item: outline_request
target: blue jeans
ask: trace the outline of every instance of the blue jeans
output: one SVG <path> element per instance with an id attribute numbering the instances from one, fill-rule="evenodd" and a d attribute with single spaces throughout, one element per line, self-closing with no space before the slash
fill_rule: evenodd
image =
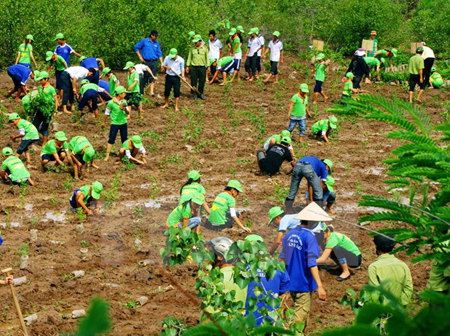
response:
<path id="1" fill-rule="evenodd" d="M 288 127 L 288 130 L 292 133 L 298 123 L 300 132 L 299 134 L 300 136 L 304 136 L 306 129 L 306 119 L 298 120 L 296 120 L 290 119 L 290 123 Z"/>
<path id="2" fill-rule="evenodd" d="M 315 171 L 311 164 L 304 162 L 298 162 L 294 167 L 291 179 L 291 183 L 289 191 L 285 201 L 286 208 L 292 208 L 295 199 L 300 185 L 301 180 L 302 180 L 304 176 L 312 187 L 313 191 L 313 200 L 321 206 L 322 206 L 323 192 L 321 182 Z"/>

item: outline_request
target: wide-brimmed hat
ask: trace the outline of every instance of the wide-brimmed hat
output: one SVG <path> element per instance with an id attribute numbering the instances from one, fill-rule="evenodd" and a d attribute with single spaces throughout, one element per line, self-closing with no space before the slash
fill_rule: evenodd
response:
<path id="1" fill-rule="evenodd" d="M 301 211 L 293 218 L 295 219 L 305 221 L 332 221 L 332 219 L 317 203 L 313 202 L 312 202 Z"/>

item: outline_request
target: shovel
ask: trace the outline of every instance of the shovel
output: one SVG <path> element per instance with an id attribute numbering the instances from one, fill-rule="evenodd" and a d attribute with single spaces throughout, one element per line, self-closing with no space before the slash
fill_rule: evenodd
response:
<path id="1" fill-rule="evenodd" d="M 22 330 L 25 336 L 29 336 L 23 317 L 19 303 L 18 299 L 17 298 L 14 286 L 14 284 L 10 284 L 10 289 L 12 294 L 15 307 L 16 308 Z M 13 268 L 6 268 L 8 269 L 3 269 L 2 271 L 6 276 L 7 277 L 11 277 L 10 273 L 12 269 Z"/>
<path id="2" fill-rule="evenodd" d="M 177 76 L 193 91 L 197 94 L 200 95 L 202 95 L 196 87 L 192 87 L 187 81 L 188 80 L 184 79 L 178 74 L 174 71 L 171 71 Z"/>

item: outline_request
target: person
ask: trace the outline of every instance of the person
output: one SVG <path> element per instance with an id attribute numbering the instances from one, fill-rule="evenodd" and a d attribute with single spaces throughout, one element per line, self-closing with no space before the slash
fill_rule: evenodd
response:
<path id="1" fill-rule="evenodd" d="M 332 207 L 336 202 L 336 192 L 334 192 L 335 179 L 332 176 L 328 175 L 326 181 L 324 182 L 323 189 L 323 197 L 322 202 L 327 204 L 326 205 L 326 209 L 330 214 L 334 214 L 335 213 Z M 306 200 L 310 200 L 310 196 L 308 190 L 305 195 L 306 199 Z"/>
<path id="2" fill-rule="evenodd" d="M 411 300 L 413 292 L 413 284 L 410 270 L 404 262 L 398 259 L 391 253 L 394 248 L 396 243 L 393 235 L 386 236 L 378 235 L 373 239 L 376 249 L 377 259 L 368 266 L 368 284 L 372 286 L 383 286 L 383 289 L 388 292 L 397 299 L 400 304 L 404 306 L 408 305 Z M 384 298 L 384 304 L 388 304 L 388 300 Z"/>
<path id="3" fill-rule="evenodd" d="M 104 90 L 104 92 L 100 92 L 98 93 L 98 97 L 100 102 L 98 105 L 100 106 L 104 104 L 106 102 L 108 102 L 113 99 L 110 97 L 113 97 L 110 92 L 110 86 L 108 81 L 103 80 L 99 80 L 98 86 L 102 89 Z"/>
<path id="4" fill-rule="evenodd" d="M 246 232 L 251 233 L 251 229 L 244 226 L 239 219 L 239 214 L 236 210 L 236 199 L 240 192 L 242 192 L 242 187 L 240 182 L 236 180 L 230 180 L 227 185 L 224 191 L 217 196 L 214 201 L 207 221 L 205 222 L 204 227 L 210 230 L 219 231 L 232 227 L 234 223 L 237 223 L 240 228 Z"/>
<path id="5" fill-rule="evenodd" d="M 74 53 L 73 54 L 78 57 L 79 57 L 83 56 L 77 52 L 68 44 L 65 41 L 64 35 L 61 33 L 57 33 L 55 39 L 57 41 L 58 45 L 55 49 L 55 54 L 61 56 L 65 61 L 67 65 L 67 67 L 70 67 L 70 54 Z"/>
<path id="6" fill-rule="evenodd" d="M 328 98 L 324 92 L 322 88 L 325 78 L 325 77 L 329 70 L 329 65 L 330 64 L 325 61 L 325 56 L 323 53 L 319 53 L 317 57 L 316 58 L 317 63 L 315 64 L 316 74 L 315 78 L 316 82 L 314 89 L 314 92 L 315 96 L 313 104 L 317 104 L 319 94 L 324 98 L 324 102 L 327 102 Z"/>
<path id="7" fill-rule="evenodd" d="M 156 78 L 158 71 L 158 58 L 162 66 L 163 60 L 163 54 L 159 42 L 157 41 L 159 33 L 155 30 L 152 30 L 149 37 L 141 40 L 134 46 L 134 50 L 138 56 L 141 62 L 146 64 L 150 68 L 152 72 Z M 154 90 L 154 80 L 151 76 L 148 80 L 150 84 L 150 93 L 152 97 L 156 97 Z"/>
<path id="8" fill-rule="evenodd" d="M 284 60 L 283 43 L 279 40 L 280 32 L 276 30 L 273 34 L 273 40 L 269 41 L 268 47 L 262 57 L 264 59 L 270 50 L 270 62 L 271 68 L 269 76 L 264 80 L 264 83 L 268 83 L 272 76 L 275 76 L 275 83 L 278 83 L 279 76 L 278 71 L 278 63 L 283 64 Z"/>
<path id="9" fill-rule="evenodd" d="M 127 93 L 125 98 L 127 102 L 128 106 L 135 106 L 138 110 L 138 117 L 140 118 L 142 110 L 141 102 L 140 85 L 140 78 L 138 73 L 135 68 L 135 64 L 129 60 L 123 69 L 123 70 L 127 70 L 127 82 L 128 88 Z"/>
<path id="10" fill-rule="evenodd" d="M 40 104 L 38 108 L 34 117 L 33 124 L 43 136 L 43 141 L 42 146 L 46 146 L 45 145 L 48 139 L 49 131 L 48 131 L 50 122 L 52 118 L 56 114 L 58 107 L 58 98 L 57 93 L 54 87 L 50 84 L 48 71 L 41 71 L 35 81 L 41 83 L 38 87 L 38 94 L 44 96 L 45 108 Z"/>
<path id="11" fill-rule="evenodd" d="M 87 79 L 82 79 L 80 87 L 80 92 L 81 98 L 78 105 L 78 111 L 80 112 L 79 119 L 83 116 L 83 110 L 87 105 L 91 108 L 94 113 L 96 120 L 100 120 L 99 116 L 98 107 L 98 93 L 100 92 L 105 94 L 112 99 L 114 98 L 105 90 L 96 84 L 92 83 Z M 90 101 L 90 106 L 88 105 Z"/>
<path id="12" fill-rule="evenodd" d="M 33 181 L 30 174 L 24 165 L 22 161 L 18 157 L 13 155 L 13 151 L 10 147 L 6 147 L 2 149 L 2 153 L 4 160 L 1 167 L 2 169 L 0 175 L 4 182 L 15 185 L 20 185 L 23 183 L 27 183 L 32 186 L 35 185 Z"/>
<path id="13" fill-rule="evenodd" d="M 26 164 L 30 166 L 31 162 L 29 152 L 29 148 L 35 141 L 39 140 L 39 136 L 38 131 L 34 125 L 25 119 L 21 119 L 17 113 L 13 113 L 9 115 L 9 122 L 11 122 L 19 129 L 19 134 L 15 135 L 11 135 L 11 140 L 15 141 L 17 138 L 22 138 L 21 142 L 17 149 L 16 156 L 19 157 L 24 153 L 26 157 Z"/>
<path id="14" fill-rule="evenodd" d="M 290 137 L 291 133 L 287 130 L 283 130 L 280 134 L 273 135 L 267 139 L 264 143 L 263 148 L 267 155 L 267 153 L 270 147 L 276 144 L 281 144 L 281 140 L 285 137 Z M 294 161 L 296 161 L 294 150 L 292 144 L 292 140 L 291 143 L 288 148 Z"/>
<path id="15" fill-rule="evenodd" d="M 360 84 L 362 79 L 364 75 L 367 77 L 370 75 L 370 71 L 369 67 L 365 61 L 364 59 L 365 53 L 364 49 L 361 48 L 356 51 L 355 52 L 348 69 L 346 73 L 350 72 L 354 74 L 353 81 L 353 85 L 355 89 L 360 89 Z"/>
<path id="16" fill-rule="evenodd" d="M 272 223 L 278 226 L 278 232 L 276 237 L 270 249 L 268 254 L 273 255 L 280 245 L 282 244 L 283 238 L 286 232 L 299 226 L 301 221 L 294 218 L 298 215 L 296 214 L 286 214 L 284 210 L 280 207 L 276 206 L 271 208 L 268 213 L 269 220 L 268 225 L 269 227 Z"/>
<path id="17" fill-rule="evenodd" d="M 203 94 L 206 80 L 206 72 L 209 65 L 208 48 L 202 44 L 202 40 L 200 35 L 196 35 L 193 40 L 194 46 L 189 50 L 188 57 L 186 63 L 186 73 L 189 74 L 190 73 L 192 87 L 197 88 L 200 93 L 198 98 L 202 100 L 206 100 Z M 197 97 L 196 93 L 192 90 L 191 92 L 194 99 Z"/>
<path id="18" fill-rule="evenodd" d="M 362 262 L 362 256 L 360 251 L 353 241 L 345 235 L 334 231 L 333 227 L 329 226 L 324 230 L 324 241 L 325 247 L 321 256 L 317 259 L 317 263 L 320 264 L 325 263 L 329 257 L 337 264 L 341 266 L 342 272 L 338 278 L 337 276 L 337 281 L 345 281 L 351 278 L 352 274 L 348 267 L 359 268 Z"/>
<path id="19" fill-rule="evenodd" d="M 180 188 L 180 196 L 179 205 L 185 202 L 192 197 L 193 194 L 198 193 L 204 196 L 206 195 L 206 190 L 201 184 L 201 179 L 202 175 L 196 170 L 191 170 L 187 175 L 188 181 Z M 209 215 L 210 209 L 205 199 L 203 206 L 205 210 Z"/>
<path id="20" fill-rule="evenodd" d="M 122 147 L 119 151 L 119 159 L 118 163 L 120 163 L 125 155 L 129 161 L 136 164 L 142 165 L 147 164 L 146 157 L 146 151 L 142 143 L 141 136 L 135 135 L 129 139 L 122 143 Z M 137 159 L 137 154 L 141 152 L 142 158 L 141 160 Z"/>
<path id="21" fill-rule="evenodd" d="M 16 64 L 18 65 L 13 65 L 8 68 L 7 73 L 11 78 L 13 82 L 14 86 L 7 94 L 4 98 L 9 98 L 13 93 L 17 92 L 15 100 L 18 102 L 21 102 L 21 95 L 23 92 L 25 96 L 28 92 L 26 86 L 26 84 L 29 78 L 34 79 L 35 77 L 34 73 L 32 72 L 30 68 L 20 64 Z"/>
<path id="22" fill-rule="evenodd" d="M 235 65 L 235 61 L 233 57 L 231 56 L 226 56 L 213 63 L 216 65 L 216 71 L 213 76 L 211 80 L 210 79 L 209 84 L 213 84 L 214 82 L 218 77 L 219 73 L 222 73 L 223 81 L 223 82 L 219 84 L 219 86 L 223 86 L 227 84 L 227 75 L 230 71 L 234 70 Z"/>
<path id="23" fill-rule="evenodd" d="M 59 55 L 58 55 L 51 51 L 47 51 L 49 52 L 46 52 L 46 60 L 49 64 L 48 67 L 47 72 L 50 73 L 52 69 L 52 67 L 54 67 L 56 80 L 56 89 L 58 93 L 59 100 L 63 99 L 62 98 L 62 92 L 61 75 L 64 70 L 68 68 L 68 66 L 64 58 Z"/>
<path id="24" fill-rule="evenodd" d="M 145 90 L 149 82 L 149 78 L 152 77 L 153 81 L 157 81 L 157 78 L 153 73 L 151 69 L 145 64 L 135 64 L 135 66 L 134 66 L 136 70 L 139 75 L 139 81 L 140 85 L 139 86 L 141 95 L 144 95 Z"/>
<path id="25" fill-rule="evenodd" d="M 41 153 L 41 163 L 42 171 L 45 172 L 45 167 L 48 163 L 52 161 L 56 161 L 55 166 L 62 166 L 65 159 L 67 156 L 71 160 L 68 154 L 69 148 L 67 141 L 67 137 L 63 131 L 59 131 L 55 133 L 55 139 L 48 141 L 43 147 Z"/>
<path id="26" fill-rule="evenodd" d="M 427 46 L 425 42 L 422 42 L 423 52 L 421 55 L 424 60 L 424 86 L 426 87 L 430 85 L 429 83 L 431 71 L 431 69 L 433 66 L 435 60 L 435 56 L 434 52 L 431 48 Z"/>
<path id="27" fill-rule="evenodd" d="M 38 69 L 38 66 L 33 55 L 33 48 L 32 44 L 34 40 L 33 36 L 31 34 L 27 34 L 25 40 L 19 47 L 19 48 L 16 59 L 15 64 L 18 64 L 26 66 L 26 67 L 30 68 L 31 62 L 32 61 L 33 61 L 35 68 Z"/>
<path id="28" fill-rule="evenodd" d="M 279 258 L 283 259 L 286 265 L 286 270 L 290 278 L 290 287 L 289 285 L 290 294 L 294 302 L 294 315 L 290 325 L 296 325 L 304 323 L 305 328 L 302 332 L 307 333 L 308 322 L 311 308 L 312 292 L 317 290 L 320 300 L 326 300 L 326 292 L 322 283 L 316 260 L 320 254 L 320 250 L 314 234 L 307 227 L 307 221 L 301 221 L 302 224 L 290 230 L 285 236 L 282 241 L 282 252 Z"/>
<path id="29" fill-rule="evenodd" d="M 185 82 L 185 62 L 183 58 L 179 56 L 176 48 L 172 48 L 169 53 L 169 55 L 165 57 L 162 68 L 166 71 L 165 86 L 164 96 L 165 98 L 165 103 L 162 107 L 163 109 L 168 107 L 169 103 L 169 99 L 172 88 L 174 92 L 175 106 L 175 111 L 179 111 L 179 98 L 181 94 L 180 90 L 181 86 L 180 76 Z"/>
<path id="30" fill-rule="evenodd" d="M 193 42 L 192 42 L 196 34 L 195 31 L 191 31 L 188 33 L 188 37 L 187 44 L 188 48 L 190 48 Z"/>
<path id="31" fill-rule="evenodd" d="M 292 135 L 292 133 L 298 123 L 299 129 L 299 141 L 303 143 L 303 137 L 305 133 L 306 129 L 306 113 L 311 119 L 312 116 L 307 105 L 308 103 L 308 97 L 309 89 L 306 83 L 300 84 L 298 93 L 294 94 L 291 99 L 291 102 L 288 113 L 288 117 L 290 121 L 288 128 L 288 130 Z"/>
<path id="32" fill-rule="evenodd" d="M 223 57 L 223 49 L 222 42 L 216 37 L 216 33 L 215 30 L 210 30 L 209 33 L 209 38 L 208 42 L 209 46 L 209 52 L 208 56 L 210 60 L 210 71 L 211 76 L 215 76 L 216 68 L 217 64 L 214 64 L 216 63 L 211 61 L 213 60 L 217 61 Z"/>
<path id="33" fill-rule="evenodd" d="M 233 58 L 233 63 L 234 61 L 233 68 L 234 72 L 230 82 L 233 82 L 236 77 L 238 82 L 240 82 L 240 78 L 239 74 L 242 57 L 242 43 L 241 36 L 240 36 L 235 28 L 231 28 L 230 33 L 229 31 L 230 41 L 230 45 L 231 55 Z"/>
<path id="34" fill-rule="evenodd" d="M 315 135 L 317 139 L 322 139 L 326 141 L 327 142 L 329 142 L 329 137 L 332 131 L 333 130 L 337 128 L 337 125 L 338 121 L 336 117 L 332 116 L 327 119 L 321 120 L 317 122 L 312 125 L 312 131 L 313 135 Z"/>
<path id="35" fill-rule="evenodd" d="M 429 278 L 427 283 L 426 288 L 435 292 L 444 294 L 448 294 L 450 289 L 450 265 L 446 264 L 442 264 L 440 259 L 437 258 L 433 260 L 431 267 Z M 449 245 L 450 241 L 446 241 L 442 242 L 441 246 L 435 249 L 434 248 L 434 252 L 447 254 L 449 251 Z M 444 234 L 448 233 L 448 230 L 441 233 Z"/>
<path id="36" fill-rule="evenodd" d="M 83 211 L 87 216 L 98 215 L 100 214 L 100 209 L 97 201 L 101 198 L 101 193 L 103 190 L 103 184 L 97 181 L 90 185 L 86 185 L 80 188 L 75 190 L 69 200 L 70 205 L 74 209 L 82 208 Z M 89 210 L 94 207 L 94 211 Z"/>
<path id="37" fill-rule="evenodd" d="M 263 35 L 259 33 L 259 28 L 256 27 L 254 28 L 258 39 L 259 39 L 262 46 L 262 48 L 258 50 L 256 58 L 257 80 L 258 78 L 259 80 L 261 73 L 261 56 L 264 54 L 265 50 L 265 40 Z"/>
<path id="38" fill-rule="evenodd" d="M 124 86 L 119 86 L 115 89 L 116 93 L 115 100 L 110 100 L 106 107 L 103 122 L 101 126 L 104 128 L 106 121 L 109 115 L 111 118 L 111 123 L 108 142 L 106 151 L 106 155 L 104 161 L 108 161 L 109 159 L 110 153 L 115 142 L 118 133 L 120 130 L 121 143 L 124 143 L 128 138 L 128 121 L 130 118 L 131 111 L 125 100 L 124 101 L 126 94 Z"/>
<path id="39" fill-rule="evenodd" d="M 421 98 L 425 88 L 424 69 L 424 60 L 421 56 L 423 52 L 423 47 L 419 46 L 416 51 L 416 55 L 412 56 L 409 61 L 409 71 L 410 75 L 409 80 L 409 101 L 412 105 L 415 87 L 417 84 L 419 87 L 419 92 L 417 97 L 417 101 L 421 103 L 423 102 Z"/>
<path id="40" fill-rule="evenodd" d="M 436 89 L 441 87 L 444 83 L 442 76 L 438 73 L 436 68 L 434 67 L 431 68 L 430 84 L 431 88 L 435 88 Z"/>
<path id="41" fill-rule="evenodd" d="M 352 93 L 358 93 L 359 91 L 358 89 L 354 89 L 353 86 L 353 80 L 354 76 L 353 73 L 349 72 L 347 72 L 345 77 L 344 88 L 341 97 L 341 103 L 342 105 L 346 105 L 345 101 L 351 98 Z"/>
<path id="42" fill-rule="evenodd" d="M 268 296 L 273 299 L 277 296 L 278 297 L 283 298 L 289 291 L 290 278 L 286 271 L 277 270 L 274 276 L 269 279 L 261 269 L 257 268 L 257 276 L 260 280 L 258 282 L 252 281 L 248 284 L 246 301 L 245 305 L 246 311 L 246 315 L 250 314 L 249 308 L 250 304 L 249 305 L 250 298 L 256 299 L 256 310 L 252 313 L 256 320 L 256 326 L 259 327 L 264 320 L 269 320 L 272 324 L 274 320 L 270 317 L 268 313 L 265 315 L 261 315 L 259 311 L 265 308 L 270 312 L 278 309 L 278 306 L 273 307 L 263 301 L 264 298 Z M 257 242 L 264 242 L 262 237 L 253 234 L 246 237 L 244 241 Z"/>
<path id="43" fill-rule="evenodd" d="M 201 221 L 200 213 L 200 209 L 202 205 L 205 201 L 205 197 L 199 193 L 194 193 L 190 199 L 177 206 L 170 214 L 166 222 L 166 227 L 169 228 L 173 226 L 176 227 L 188 227 L 191 229 L 197 228 L 197 233 L 199 233 Z"/>
<path id="44" fill-rule="evenodd" d="M 377 32 L 374 30 L 372 30 L 370 35 L 370 39 L 373 43 L 372 48 L 367 50 L 367 56 L 372 57 L 375 55 L 378 49 L 378 47 Z"/>
<path id="45" fill-rule="evenodd" d="M 305 177 L 308 182 L 308 192 L 313 196 L 312 200 L 316 202 L 320 205 L 322 204 L 323 194 L 323 185 L 330 171 L 331 174 L 333 163 L 330 159 L 321 160 L 316 157 L 310 156 L 305 156 L 296 163 L 293 170 L 289 192 L 285 200 L 285 204 L 288 214 L 292 211 L 293 204 L 295 200 L 301 180 Z"/>
<path id="46" fill-rule="evenodd" d="M 376 68 L 377 80 L 380 81 L 380 69 L 381 61 L 374 57 L 364 57 L 364 60 L 369 67 L 374 67 Z M 369 75 L 369 80 L 373 79 L 372 78 L 371 72 Z"/>
<path id="47" fill-rule="evenodd" d="M 373 56 L 374 57 L 378 59 L 380 61 L 382 61 L 382 58 L 389 58 L 390 63 L 390 67 L 391 71 L 394 71 L 393 62 L 393 57 L 397 57 L 397 49 L 393 48 L 391 49 L 382 49 L 377 51 Z"/>
<path id="48" fill-rule="evenodd" d="M 76 180 L 83 179 L 83 171 L 82 169 L 85 164 L 88 164 L 87 169 L 89 168 L 89 163 L 93 168 L 98 169 L 99 167 L 94 164 L 95 151 L 93 147 L 86 137 L 82 136 L 76 136 L 72 138 L 69 144 L 70 156 L 69 162 L 72 164 L 74 171 L 74 177 Z"/>
<path id="49" fill-rule="evenodd" d="M 87 78 L 91 83 L 98 84 L 100 77 L 100 64 L 102 69 L 106 68 L 104 62 L 101 58 L 91 57 L 82 56 L 79 58 L 80 62 L 80 66 L 81 66 L 89 70 L 90 69 L 94 69 L 93 74 L 90 78 Z"/>
<path id="50" fill-rule="evenodd" d="M 256 76 L 257 70 L 256 66 L 257 58 L 257 53 L 264 47 L 260 40 L 257 36 L 257 30 L 253 27 L 248 34 L 251 35 L 248 41 L 246 54 L 245 57 L 246 58 L 245 67 L 246 72 L 248 73 L 249 81 L 254 81 Z"/>
<path id="51" fill-rule="evenodd" d="M 265 173 L 271 176 L 279 173 L 280 168 L 283 162 L 286 161 L 290 163 L 293 167 L 295 164 L 292 155 L 289 149 L 291 142 L 291 137 L 282 137 L 280 144 L 275 144 L 271 146 L 268 150 L 266 155 L 264 151 L 260 150 L 257 153 L 258 167 L 259 165 L 260 173 L 261 175 Z"/>
<path id="52" fill-rule="evenodd" d="M 78 99 L 77 86 L 77 82 L 78 82 L 93 74 L 89 70 L 83 67 L 79 66 L 74 66 L 68 68 L 62 72 L 61 76 L 62 96 L 62 107 L 64 113 L 70 114 L 67 108 L 67 104 L 69 103 L 71 107 L 71 111 L 73 109 L 74 99 L 76 96 Z"/>
<path id="53" fill-rule="evenodd" d="M 116 96 L 116 87 L 119 86 L 120 86 L 120 82 L 117 77 L 108 66 L 102 70 L 103 74 L 109 81 L 109 92 L 113 97 Z"/>

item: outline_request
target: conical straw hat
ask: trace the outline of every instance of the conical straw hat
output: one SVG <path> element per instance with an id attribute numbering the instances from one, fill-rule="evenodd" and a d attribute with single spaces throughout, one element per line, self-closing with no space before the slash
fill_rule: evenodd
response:
<path id="1" fill-rule="evenodd" d="M 317 204 L 318 203 L 312 202 L 301 211 L 295 217 L 295 219 L 299 220 L 310 221 L 330 221 L 334 220 Z"/>

